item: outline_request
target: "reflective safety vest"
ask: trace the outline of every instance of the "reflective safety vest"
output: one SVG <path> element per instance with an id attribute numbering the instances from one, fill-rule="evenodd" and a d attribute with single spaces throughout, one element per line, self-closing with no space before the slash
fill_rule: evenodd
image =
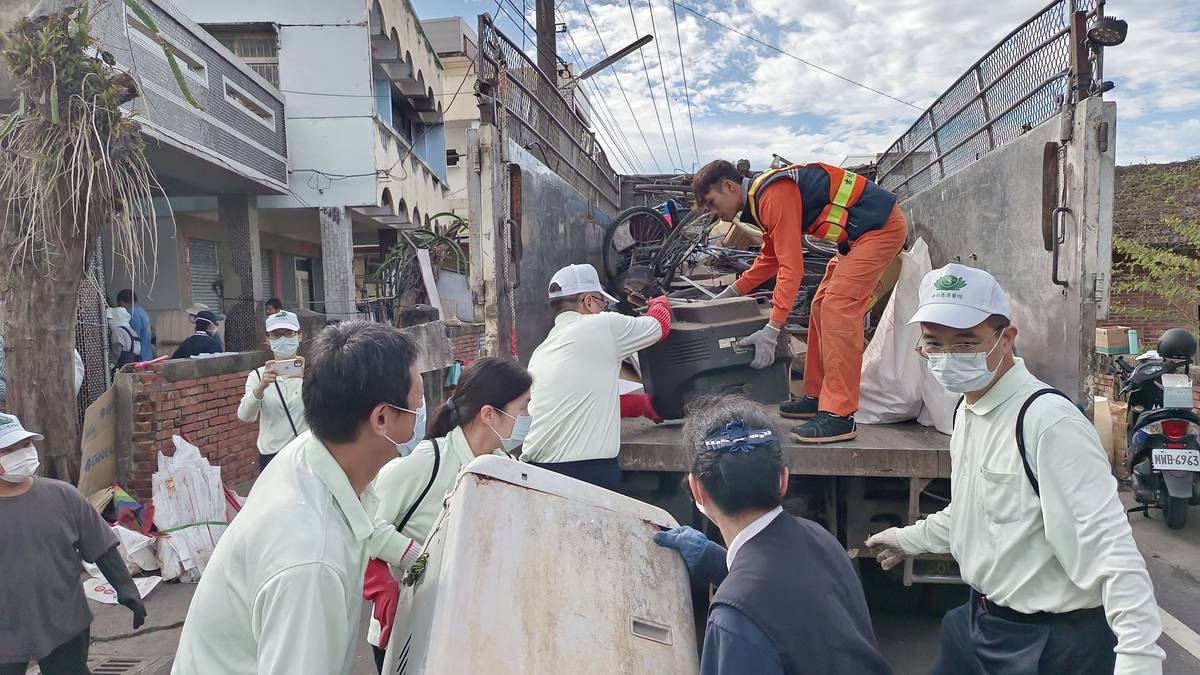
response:
<path id="1" fill-rule="evenodd" d="M 744 222 L 748 213 L 752 223 L 765 228 L 759 217 L 759 200 L 766 187 L 780 179 L 787 178 L 795 181 L 800 189 L 803 206 L 804 233 L 839 244 L 856 239 L 867 232 L 882 227 L 897 201 L 896 196 L 857 174 L 839 167 L 821 163 L 797 164 L 764 172 L 755 177 L 749 185 L 743 217 Z"/>

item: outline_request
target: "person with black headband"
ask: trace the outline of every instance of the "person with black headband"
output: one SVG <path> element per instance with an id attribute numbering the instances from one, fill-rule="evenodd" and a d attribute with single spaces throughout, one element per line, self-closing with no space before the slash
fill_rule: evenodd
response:
<path id="1" fill-rule="evenodd" d="M 424 441 L 409 456 L 391 461 L 380 472 L 374 485 L 380 501 L 374 519 L 390 522 L 395 526 L 386 547 L 404 550 L 402 567 L 412 565 L 442 509 L 444 495 L 451 490 L 461 469 L 477 457 L 488 454 L 507 455 L 522 444 L 531 424 L 529 412 L 532 377 L 518 362 L 506 358 L 488 357 L 479 360 L 463 370 L 456 391 L 433 415 Z M 380 560 L 371 560 L 367 569 L 364 596 L 374 603 L 367 640 L 374 646 L 377 666 L 381 667 L 395 613 L 399 588 L 387 564 Z"/>
<path id="2" fill-rule="evenodd" d="M 848 556 L 836 539 L 818 524 L 786 514 L 780 506 L 790 475 L 783 461 L 778 436 L 765 409 L 742 396 L 705 397 L 692 402 L 682 434 L 684 448 L 690 453 L 692 470 L 686 478 L 698 509 L 720 529 L 728 551 L 691 527 L 679 527 L 654 535 L 656 544 L 678 550 L 693 574 L 718 585 L 709 614 L 701 660 L 701 675 L 791 675 L 801 673 L 853 673 L 863 675 L 890 673 L 891 669 L 878 650 L 863 591 Z"/>

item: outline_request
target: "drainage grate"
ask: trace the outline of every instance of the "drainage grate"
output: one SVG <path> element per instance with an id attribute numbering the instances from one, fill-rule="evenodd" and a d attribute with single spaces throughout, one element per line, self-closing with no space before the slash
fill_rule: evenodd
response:
<path id="1" fill-rule="evenodd" d="M 151 675 L 169 662 L 169 657 L 163 657 L 151 659 L 136 657 L 126 657 L 94 655 L 87 660 L 87 665 L 92 675 Z M 26 675 L 41 675 L 41 669 L 35 663 L 27 670 Z"/>

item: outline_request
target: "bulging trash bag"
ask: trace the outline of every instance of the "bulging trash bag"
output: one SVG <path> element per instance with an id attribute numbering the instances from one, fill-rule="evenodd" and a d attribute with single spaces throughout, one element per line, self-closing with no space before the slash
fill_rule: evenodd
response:
<path id="1" fill-rule="evenodd" d="M 152 475 L 152 489 L 155 508 L 154 520 L 158 530 L 167 536 L 159 540 L 158 550 L 162 576 L 166 579 L 178 579 L 185 582 L 198 582 L 216 545 L 227 526 L 226 510 L 227 506 L 219 467 L 212 466 L 201 454 L 197 447 L 176 434 L 173 438 L 176 453 L 169 457 L 160 452 L 158 456 L 159 470 Z"/>

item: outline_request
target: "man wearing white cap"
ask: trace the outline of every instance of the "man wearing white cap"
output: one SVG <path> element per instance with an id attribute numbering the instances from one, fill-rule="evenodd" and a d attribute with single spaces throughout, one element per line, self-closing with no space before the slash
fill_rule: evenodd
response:
<path id="1" fill-rule="evenodd" d="M 671 322 L 670 306 L 665 296 L 650 301 L 645 317 L 631 317 L 604 310 L 618 301 L 603 290 L 594 267 L 581 263 L 561 268 L 552 278 L 548 288 L 549 305 L 556 314 L 555 325 L 530 358 L 528 370 L 534 376 L 530 412 L 534 422 L 522 449 L 521 460 L 616 491 L 619 486 L 620 407 L 618 387 L 620 360 L 667 337 Z"/>
<path id="2" fill-rule="evenodd" d="M 275 358 L 247 375 L 244 395 L 236 412 L 242 422 L 260 422 L 257 443 L 260 471 L 264 470 L 279 451 L 308 428 L 302 395 L 303 359 L 297 356 L 302 334 L 297 315 L 281 310 L 267 317 L 265 323 L 268 345 Z"/>
<path id="3" fill-rule="evenodd" d="M 95 563 L 116 591 L 118 602 L 132 610 L 134 630 L 141 626 L 146 615 L 144 604 L 118 550 L 118 539 L 79 490 L 65 482 L 36 476 L 40 461 L 34 443 L 43 440 L 42 435 L 25 430 L 17 417 L 0 413 L 0 607 L 0 675 L 25 675 L 29 661 L 36 661 L 45 675 L 86 675 L 92 617 L 80 580 L 81 559 Z"/>
<path id="4" fill-rule="evenodd" d="M 1035 378 L 1012 352 L 1018 328 L 1010 324 L 1010 303 L 993 276 L 981 270 L 953 264 L 927 274 L 921 284 L 919 309 L 910 321 L 922 325 L 922 339 L 916 349 L 931 373 L 947 390 L 963 394 L 950 447 L 953 468 L 951 504 L 912 526 L 885 530 L 866 541 L 886 570 L 920 553 L 951 553 L 958 562 L 962 578 L 972 589 L 969 602 L 943 617 L 934 675 L 985 673 L 1084 673 L 1161 674 L 1164 652 L 1155 645 L 1162 628 L 1152 586 L 1117 493 L 1117 485 L 1093 425 L 1067 397 Z"/>

